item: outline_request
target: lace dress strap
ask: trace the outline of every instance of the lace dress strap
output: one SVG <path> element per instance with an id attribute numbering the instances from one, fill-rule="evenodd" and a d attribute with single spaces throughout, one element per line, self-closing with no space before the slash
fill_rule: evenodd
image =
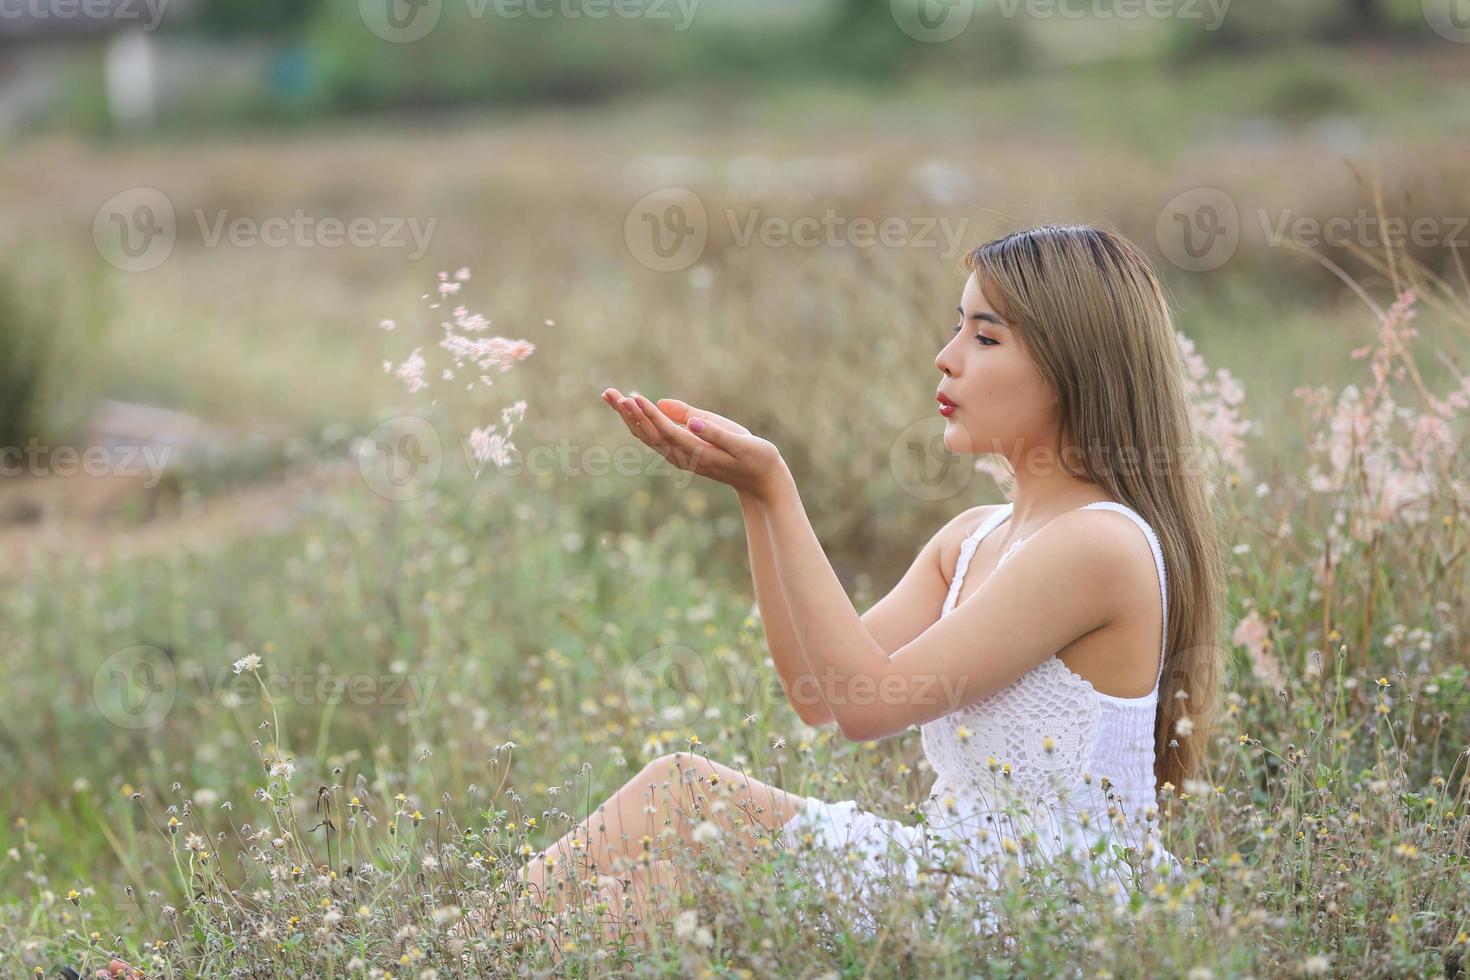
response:
<path id="1" fill-rule="evenodd" d="M 965 576 L 978 544 L 991 530 L 1009 517 L 1013 509 L 1013 503 L 1006 503 L 996 508 L 976 530 L 972 532 L 962 541 L 961 550 L 942 612 L 946 613 L 952 610 L 956 602 Z"/>

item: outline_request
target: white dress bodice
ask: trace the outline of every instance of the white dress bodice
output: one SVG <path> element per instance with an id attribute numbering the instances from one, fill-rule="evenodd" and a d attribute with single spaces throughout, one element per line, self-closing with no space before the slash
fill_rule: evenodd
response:
<path id="1" fill-rule="evenodd" d="M 1153 690 L 1143 697 L 1126 698 L 1103 694 L 1054 655 L 1004 688 L 975 703 L 921 726 L 924 753 L 937 776 L 926 807 L 940 825 L 958 821 L 994 824 L 996 811 L 1017 803 L 1035 820 L 1043 847 L 1050 836 L 1042 827 L 1068 825 L 1109 830 L 1125 845 L 1142 846 L 1156 834 L 1157 808 L 1154 735 L 1159 686 L 1168 636 L 1160 643 L 1160 666 Z M 1011 516 L 1012 504 L 998 508 L 964 541 L 941 617 L 952 613 L 974 551 L 984 536 Z M 1135 511 L 1120 503 L 1102 500 L 1080 509 L 1110 509 L 1126 515 L 1143 531 L 1154 554 L 1161 596 L 1162 621 L 1167 631 L 1167 578 L 1162 552 L 1155 532 Z M 999 561 L 1004 562 L 1021 542 L 1015 543 Z"/>

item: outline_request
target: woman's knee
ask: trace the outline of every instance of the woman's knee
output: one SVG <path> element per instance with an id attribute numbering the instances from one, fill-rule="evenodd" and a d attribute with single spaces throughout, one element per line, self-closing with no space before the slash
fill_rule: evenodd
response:
<path id="1" fill-rule="evenodd" d="M 684 774 L 692 771 L 696 773 L 710 767 L 706 760 L 689 752 L 674 752 L 660 755 L 645 765 L 637 778 L 640 788 L 646 788 L 650 784 L 677 784 L 688 778 Z"/>

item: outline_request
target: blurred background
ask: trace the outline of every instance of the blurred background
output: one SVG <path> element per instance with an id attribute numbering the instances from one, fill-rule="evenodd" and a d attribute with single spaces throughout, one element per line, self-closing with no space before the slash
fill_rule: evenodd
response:
<path id="1" fill-rule="evenodd" d="M 516 398 L 529 400 L 522 437 L 545 446 L 567 431 L 607 444 L 617 421 L 592 399 L 606 383 L 704 402 L 769 433 L 841 499 L 890 465 L 884 447 L 927 412 L 962 250 L 1016 227 L 1071 219 L 1111 224 L 1151 253 L 1170 282 L 1180 326 L 1215 364 L 1253 375 L 1252 404 L 1269 412 L 1291 404 L 1288 380 L 1347 358 L 1342 274 L 1354 245 L 1371 247 L 1378 211 L 1428 223 L 1408 246 L 1436 268 L 1447 268 L 1470 207 L 1463 165 L 1470 28 L 1441 0 L 894 0 L 890 3 L 697 0 L 7 0 L 0 18 L 0 194 L 0 359 L 5 375 L 0 444 L 35 447 L 0 498 L 7 561 L 30 550 L 75 516 L 138 524 L 177 513 L 182 498 L 279 478 L 297 461 L 351 455 L 352 439 L 439 396 L 411 393 L 378 366 L 437 340 L 423 303 L 439 272 L 468 267 L 474 276 L 458 299 L 539 352 L 442 435 L 451 446 Z M 100 477 L 60 482 L 44 447 L 142 446 L 171 446 L 149 488 L 121 478 L 113 455 Z M 883 533 L 864 513 L 821 513 L 835 543 L 865 554 Z M 905 541 L 950 504 L 924 492 L 893 518 L 892 541 Z M 629 491 L 618 475 L 571 482 L 579 498 Z M 569 475 L 520 473 L 544 489 Z"/>
<path id="2" fill-rule="evenodd" d="M 782 447 L 836 568 L 861 605 L 886 592 L 930 533 L 964 507 L 1003 499 L 991 475 L 942 454 L 933 358 L 951 334 L 965 249 L 1022 226 L 1075 220 L 1114 227 L 1150 254 L 1166 282 L 1179 330 L 1241 385 L 1254 429 L 1233 478 L 1267 499 L 1316 431 L 1296 386 L 1339 384 L 1379 327 L 1363 297 L 1392 302 L 1391 272 L 1367 260 L 1397 220 L 1406 255 L 1461 284 L 1470 204 L 1470 11 L 1461 0 L 34 0 L 0 0 L 0 578 L 10 679 L 0 715 L 0 774 L 32 831 L 0 830 L 0 847 L 33 833 L 62 855 L 51 881 L 145 882 L 167 859 L 136 842 L 148 828 L 123 808 L 135 788 L 166 797 L 170 783 L 243 801 L 258 769 L 244 747 L 259 717 L 197 680 L 249 651 L 320 674 L 327 666 L 434 677 L 441 693 L 428 713 L 295 701 L 281 718 L 301 768 L 335 766 L 424 793 L 481 779 L 484 753 L 532 719 L 564 719 L 569 734 L 542 757 L 542 774 L 573 766 L 586 744 L 636 755 L 668 746 L 657 725 L 605 723 L 601 666 L 717 624 L 735 629 L 753 600 L 734 495 L 657 467 L 597 396 L 606 385 L 689 401 L 733 417 Z M 445 321 L 535 347 L 508 372 L 450 364 L 437 344 Z M 1420 365 L 1435 392 L 1463 374 L 1463 329 L 1448 316 L 1420 324 L 1441 356 Z M 514 425 L 515 465 L 477 458 L 473 430 Z M 1311 582 L 1275 565 L 1259 579 L 1301 599 L 1303 629 L 1316 626 Z M 129 700 L 156 677 L 168 672 L 168 707 Z M 1264 513 L 1248 526 L 1268 537 L 1287 523 Z"/>

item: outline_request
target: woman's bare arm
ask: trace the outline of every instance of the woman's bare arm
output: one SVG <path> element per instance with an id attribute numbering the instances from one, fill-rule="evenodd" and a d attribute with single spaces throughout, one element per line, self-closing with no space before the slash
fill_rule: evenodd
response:
<path id="1" fill-rule="evenodd" d="M 790 702 L 804 722 L 815 727 L 835 722 L 831 709 L 821 697 L 821 688 L 811 671 L 810 662 L 801 647 L 775 564 L 768 521 L 758 501 L 744 493 L 738 495 L 746 526 L 751 565 L 761 617 L 772 656 Z M 940 557 L 946 542 L 963 536 L 993 509 L 994 505 L 972 508 L 955 517 L 926 543 L 895 587 L 863 613 L 860 620 L 883 649 L 891 653 L 908 644 L 936 621 L 949 584 L 942 575 Z"/>
<path id="2" fill-rule="evenodd" d="M 833 715 L 819 694 L 820 687 L 811 676 L 810 667 L 797 639 L 773 558 L 769 531 L 763 510 L 757 501 L 741 492 L 739 500 L 746 527 L 748 548 L 755 590 L 767 643 L 788 700 L 803 722 L 812 726 L 821 726 L 834 721 Z"/>

